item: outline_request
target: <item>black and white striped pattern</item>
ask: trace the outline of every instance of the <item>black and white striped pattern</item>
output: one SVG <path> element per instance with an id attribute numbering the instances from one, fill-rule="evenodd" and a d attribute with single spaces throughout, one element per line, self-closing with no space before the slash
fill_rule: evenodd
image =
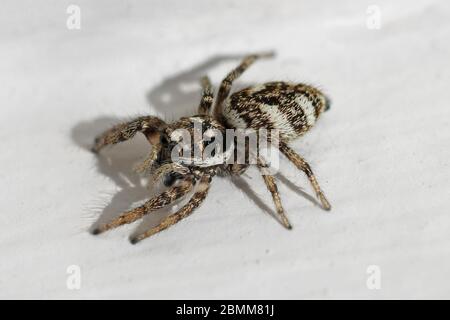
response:
<path id="1" fill-rule="evenodd" d="M 257 130 L 262 128 L 269 129 L 278 129 L 283 138 L 287 140 L 291 140 L 300 136 L 309 130 L 315 123 L 320 114 L 325 110 L 327 102 L 326 97 L 317 88 L 302 84 L 294 84 L 282 82 L 272 82 L 252 87 L 246 88 L 231 95 L 224 103 L 222 114 L 228 125 L 234 128 L 248 129 L 249 128 Z"/>

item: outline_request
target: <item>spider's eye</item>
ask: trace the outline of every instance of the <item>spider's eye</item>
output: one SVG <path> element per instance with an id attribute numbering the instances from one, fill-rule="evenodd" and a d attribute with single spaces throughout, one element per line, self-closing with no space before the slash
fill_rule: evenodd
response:
<path id="1" fill-rule="evenodd" d="M 163 182 L 166 187 L 169 187 L 173 185 L 177 180 L 182 178 L 184 176 L 181 174 L 176 172 L 172 172 L 165 175 L 164 178 Z"/>
<path id="2" fill-rule="evenodd" d="M 161 136 L 160 140 L 161 144 L 167 145 L 168 143 L 169 145 L 169 140 L 167 136 L 164 134 L 162 135 Z"/>

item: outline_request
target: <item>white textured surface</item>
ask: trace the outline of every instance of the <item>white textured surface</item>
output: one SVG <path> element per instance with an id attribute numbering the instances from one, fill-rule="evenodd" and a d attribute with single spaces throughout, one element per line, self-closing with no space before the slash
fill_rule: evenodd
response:
<path id="1" fill-rule="evenodd" d="M 448 1 L 328 1 L 324 2 L 278 1 L 205 1 L 193 3 L 166 0 L 148 2 L 130 1 L 76 1 L 82 12 L 81 30 L 66 30 L 66 8 L 73 1 L 2 1 L 0 15 L 0 145 L 0 298 L 450 298 L 450 202 L 450 95 L 449 84 L 450 30 Z M 282 167 L 281 196 L 294 229 L 286 232 L 268 213 L 274 205 L 255 169 L 237 186 L 224 179 L 216 179 L 206 202 L 196 213 L 168 231 L 132 247 L 127 236 L 158 221 L 153 217 L 95 238 L 86 231 L 101 216 L 112 217 L 149 194 L 130 169 L 148 150 L 141 137 L 112 150 L 99 160 L 84 148 L 94 135 L 118 119 L 142 113 L 160 114 L 170 118 L 193 111 L 199 100 L 198 78 L 208 72 L 215 85 L 238 61 L 227 56 L 275 48 L 279 54 L 275 60 L 258 62 L 240 79 L 238 85 L 275 80 L 304 81 L 319 85 L 332 97 L 333 106 L 294 148 L 309 160 L 334 208 L 330 214 L 323 211 L 297 189 L 313 194 L 305 178 L 283 159 Z M 380 6 L 382 22 L 380 31 L 366 28 L 366 9 L 371 3 Z M 80 265 L 82 277 L 81 290 L 66 289 L 67 266 Z M 367 290 L 367 266 L 379 265 L 382 275 L 382 290 Z"/>

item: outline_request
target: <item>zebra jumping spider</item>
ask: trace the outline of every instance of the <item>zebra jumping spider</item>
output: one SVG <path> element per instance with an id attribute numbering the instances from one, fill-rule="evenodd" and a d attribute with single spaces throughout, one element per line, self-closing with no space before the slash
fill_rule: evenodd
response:
<path id="1" fill-rule="evenodd" d="M 211 129 L 224 133 L 228 129 L 278 130 L 279 134 L 277 149 L 300 170 L 305 173 L 324 209 L 329 211 L 331 207 L 322 191 L 308 163 L 287 144 L 301 136 L 313 126 L 320 115 L 330 107 L 330 100 L 319 90 L 309 85 L 283 82 L 271 82 L 246 88 L 230 95 L 232 83 L 258 58 L 271 57 L 273 53 L 251 55 L 245 57 L 241 63 L 224 78 L 215 98 L 209 77 L 202 78 L 202 95 L 198 110 L 198 115 L 183 118 L 170 124 L 155 116 L 143 116 L 129 122 L 116 125 L 96 138 L 92 151 L 98 153 L 103 147 L 125 141 L 132 138 L 139 132 L 145 135 L 152 147 L 149 157 L 138 167 L 139 171 L 148 171 L 158 178 L 162 178 L 167 189 L 142 205 L 122 214 L 108 223 L 98 226 L 92 233 L 98 234 L 121 225 L 131 223 L 156 210 L 169 205 L 193 191 L 193 195 L 185 205 L 149 230 L 131 239 L 133 244 L 166 229 L 192 213 L 206 198 L 212 178 L 219 173 L 226 173 L 237 175 L 243 174 L 250 164 L 246 162 L 242 164 L 210 162 L 208 158 L 196 162 L 186 163 L 173 161 L 174 145 L 180 140 L 173 136 L 176 130 L 183 129 L 194 135 L 193 128 L 199 123 L 203 134 Z M 258 156 L 256 165 L 259 169 L 266 185 L 272 196 L 279 219 L 286 228 L 291 229 L 291 225 L 284 213 L 274 176 L 270 174 L 265 174 L 266 163 Z M 205 148 L 209 143 L 202 137 L 199 142 L 200 148 Z"/>

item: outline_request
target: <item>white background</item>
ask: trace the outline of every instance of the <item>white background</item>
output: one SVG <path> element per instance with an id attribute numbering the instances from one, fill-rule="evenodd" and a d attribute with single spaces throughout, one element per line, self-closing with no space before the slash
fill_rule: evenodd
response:
<path id="1" fill-rule="evenodd" d="M 450 116 L 449 66 L 450 48 L 449 1 L 208 1 L 76 1 L 3 1 L 0 16 L 0 145 L 0 298 L 264 298 L 450 298 L 449 198 Z M 194 113 L 200 94 L 198 79 L 208 73 L 217 87 L 224 75 L 239 62 L 237 55 L 271 49 L 278 51 L 276 59 L 257 62 L 239 80 L 237 86 L 276 80 L 306 82 L 319 86 L 333 99 L 333 105 L 312 131 L 293 145 L 310 162 L 334 210 L 326 213 L 316 205 L 306 178 L 284 159 L 282 163 L 280 182 L 281 197 L 294 229 L 287 232 L 272 216 L 273 202 L 256 170 L 250 170 L 242 180 L 216 178 L 206 201 L 193 215 L 168 230 L 133 247 L 127 238 L 154 225 L 164 212 L 97 237 L 87 231 L 99 220 L 113 217 L 151 195 L 131 168 L 150 150 L 142 136 L 108 151 L 98 158 L 86 150 L 95 135 L 117 121 L 140 114 L 157 114 L 169 120 Z M 66 26 L 68 4 L 77 4 L 81 9 L 81 30 L 69 30 Z M 378 265 L 381 271 L 381 290 L 369 290 L 366 284 L 369 265 Z M 67 289 L 67 268 L 73 264 L 81 267 L 81 289 Z M 376 4 L 381 11 L 381 29 L 367 28 L 367 6 Z"/>

